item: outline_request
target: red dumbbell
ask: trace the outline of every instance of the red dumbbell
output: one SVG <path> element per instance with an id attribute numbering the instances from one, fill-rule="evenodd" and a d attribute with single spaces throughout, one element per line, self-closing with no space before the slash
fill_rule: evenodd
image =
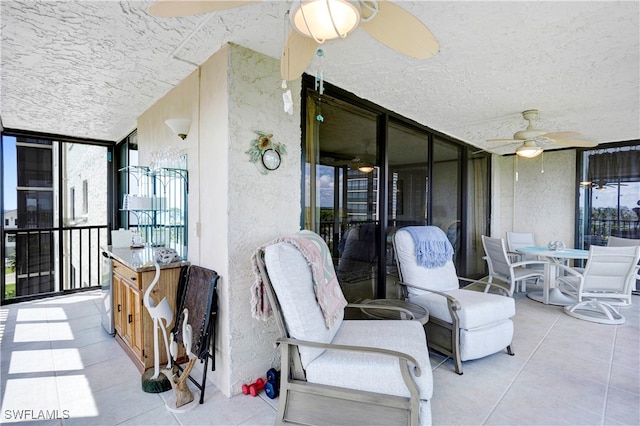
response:
<path id="1" fill-rule="evenodd" d="M 259 378 L 258 378 L 255 383 L 249 384 L 250 385 L 244 384 L 243 383 L 242 390 L 243 394 L 246 395 L 250 394 L 250 395 L 254 397 L 257 396 L 258 392 L 263 389 L 266 383 L 265 379 Z"/>

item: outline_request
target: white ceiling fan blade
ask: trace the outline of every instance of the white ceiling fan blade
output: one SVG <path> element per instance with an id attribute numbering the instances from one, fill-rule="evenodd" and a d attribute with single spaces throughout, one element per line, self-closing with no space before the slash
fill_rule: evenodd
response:
<path id="1" fill-rule="evenodd" d="M 558 132 L 546 133 L 542 136 L 552 139 L 574 139 L 582 137 L 581 133 L 569 131 L 560 131 L 562 132 Z"/>
<path id="2" fill-rule="evenodd" d="M 289 81 L 297 78 L 301 76 L 308 66 L 317 50 L 318 43 L 311 38 L 308 38 L 295 31 L 291 31 L 288 37 L 281 56 L 281 76 L 283 80 Z"/>
<path id="3" fill-rule="evenodd" d="M 243 6 L 248 4 L 257 3 L 262 0 L 239 0 L 235 1 L 213 0 L 158 0 L 148 8 L 148 12 L 154 16 L 163 18 L 187 16 L 197 14 L 213 12 Z"/>
<path id="4" fill-rule="evenodd" d="M 499 139 L 488 139 L 487 142 L 491 142 L 492 143 L 496 142 L 505 143 L 511 143 L 522 142 L 521 140 L 509 139 L 501 139 L 497 138 Z"/>
<path id="5" fill-rule="evenodd" d="M 440 47 L 438 42 L 429 29 L 416 17 L 402 8 L 394 4 L 387 1 L 378 1 L 379 10 L 376 16 L 368 22 L 361 22 L 360 26 L 373 37 L 387 46 L 408 56 L 419 59 L 426 59 L 431 57 L 438 53 Z"/>
<path id="6" fill-rule="evenodd" d="M 597 146 L 598 142 L 581 139 L 570 139 L 556 138 L 552 138 L 556 145 L 558 145 L 570 147 L 574 147 L 589 148 Z"/>

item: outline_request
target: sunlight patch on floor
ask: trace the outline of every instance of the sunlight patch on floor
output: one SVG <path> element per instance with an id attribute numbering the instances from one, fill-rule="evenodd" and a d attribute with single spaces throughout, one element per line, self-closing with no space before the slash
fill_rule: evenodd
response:
<path id="1" fill-rule="evenodd" d="M 67 322 L 62 323 L 40 323 L 16 324 L 15 328 L 14 339 L 14 343 L 35 342 L 62 341 L 73 340 L 74 336 L 70 326 Z"/>
<path id="2" fill-rule="evenodd" d="M 15 350 L 11 352 L 9 370 L 9 374 L 19 374 L 45 372 L 64 371 L 79 370 L 84 368 L 78 348 L 69 348 L 67 349 L 21 350 Z"/>

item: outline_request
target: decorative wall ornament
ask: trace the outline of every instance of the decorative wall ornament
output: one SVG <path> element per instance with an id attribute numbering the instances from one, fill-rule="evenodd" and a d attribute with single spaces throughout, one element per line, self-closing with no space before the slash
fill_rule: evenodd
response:
<path id="1" fill-rule="evenodd" d="M 276 170 L 281 165 L 281 155 L 286 154 L 286 145 L 272 140 L 274 134 L 268 134 L 261 131 L 253 131 L 257 134 L 257 138 L 251 141 L 251 148 L 246 152 L 250 157 L 249 161 L 255 164 L 257 168 L 259 168 L 261 174 L 266 174 L 270 171 Z"/>

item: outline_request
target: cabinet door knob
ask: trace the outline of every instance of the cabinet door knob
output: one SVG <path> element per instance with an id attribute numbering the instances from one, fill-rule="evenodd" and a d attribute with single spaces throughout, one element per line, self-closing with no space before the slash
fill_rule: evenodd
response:
<path id="1" fill-rule="evenodd" d="M 128 322 L 131 323 L 132 321 L 132 314 L 129 314 L 128 317 Z"/>
<path id="2" fill-rule="evenodd" d="M 121 304 L 118 304 L 118 308 L 117 306 L 118 312 L 121 312 Z"/>
<path id="3" fill-rule="evenodd" d="M 129 278 L 133 281 L 136 281 L 136 277 L 131 277 Z"/>

